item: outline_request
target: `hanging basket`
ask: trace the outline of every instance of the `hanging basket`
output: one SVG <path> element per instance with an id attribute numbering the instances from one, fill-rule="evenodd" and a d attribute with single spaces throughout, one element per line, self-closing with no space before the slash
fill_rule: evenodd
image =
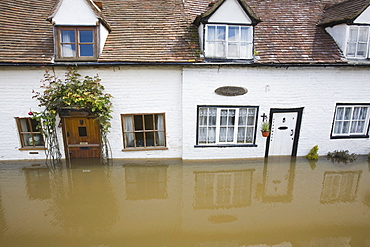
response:
<path id="1" fill-rule="evenodd" d="M 268 137 L 270 133 L 270 132 L 261 131 L 263 137 Z"/>

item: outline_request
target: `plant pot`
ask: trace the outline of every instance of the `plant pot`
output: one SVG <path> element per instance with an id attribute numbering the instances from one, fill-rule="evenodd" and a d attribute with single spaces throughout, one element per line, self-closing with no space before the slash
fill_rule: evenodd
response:
<path id="1" fill-rule="evenodd" d="M 263 137 L 268 137 L 270 133 L 270 132 L 261 131 Z"/>

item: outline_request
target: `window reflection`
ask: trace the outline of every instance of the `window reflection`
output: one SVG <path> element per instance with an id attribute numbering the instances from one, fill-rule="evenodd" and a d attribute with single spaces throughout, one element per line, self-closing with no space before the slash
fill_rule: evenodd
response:
<path id="1" fill-rule="evenodd" d="M 49 169 L 47 168 L 24 168 L 26 180 L 27 194 L 29 199 L 33 200 L 38 199 L 45 200 L 43 199 L 48 199 L 51 197 L 50 184 Z"/>
<path id="2" fill-rule="evenodd" d="M 133 167 L 125 167 L 125 176 L 127 199 L 130 200 L 137 200 L 160 199 L 167 199 L 167 166 L 146 167 L 137 166 Z"/>
<path id="3" fill-rule="evenodd" d="M 361 171 L 349 171 L 345 172 L 325 172 L 324 177 L 322 190 L 320 200 L 321 203 L 326 203 L 349 202 L 353 202 L 356 198 L 356 197 Z"/>
<path id="4" fill-rule="evenodd" d="M 233 171 L 211 172 L 200 172 L 195 174 L 196 183 L 195 194 L 195 209 L 206 208 L 219 208 L 242 207 L 247 206 L 251 204 L 251 190 L 252 174 L 253 170 L 244 170 L 242 171 Z"/>

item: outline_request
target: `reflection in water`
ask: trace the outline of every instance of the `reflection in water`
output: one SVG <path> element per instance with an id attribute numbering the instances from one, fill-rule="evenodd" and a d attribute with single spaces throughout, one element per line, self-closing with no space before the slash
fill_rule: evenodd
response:
<path id="1" fill-rule="evenodd" d="M 155 160 L 137 161 L 113 160 L 110 165 L 103 165 L 92 160 L 76 160 L 55 168 L 24 162 L 8 162 L 0 164 L 0 246 L 128 246 L 223 247 L 331 247 L 370 247 L 370 174 L 367 160 L 361 157 L 355 162 L 347 165 L 335 164 L 325 160 L 316 162 L 314 170 L 306 159 L 295 159 L 275 157 L 267 159 L 195 162 L 183 162 L 179 160 Z"/>

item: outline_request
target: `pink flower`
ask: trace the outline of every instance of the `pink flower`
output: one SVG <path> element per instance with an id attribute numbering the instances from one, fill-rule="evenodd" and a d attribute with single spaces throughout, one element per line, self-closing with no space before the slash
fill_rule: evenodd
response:
<path id="1" fill-rule="evenodd" d="M 31 111 L 27 113 L 29 114 L 27 115 L 33 115 L 33 112 Z"/>

